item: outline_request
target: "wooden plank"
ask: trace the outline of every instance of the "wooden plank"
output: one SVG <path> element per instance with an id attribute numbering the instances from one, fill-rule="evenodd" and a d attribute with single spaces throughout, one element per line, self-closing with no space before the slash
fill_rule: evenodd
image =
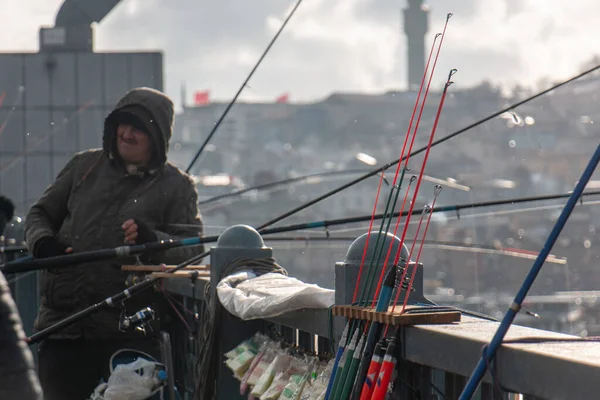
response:
<path id="1" fill-rule="evenodd" d="M 132 271 L 153 272 L 162 272 L 164 269 L 160 266 L 148 265 L 123 265 L 122 268 L 123 271 Z M 186 267 L 187 270 L 192 270 L 207 271 L 210 269 L 210 265 L 191 265 Z M 174 269 L 177 266 L 171 265 L 166 266 L 166 270 Z"/>
<path id="2" fill-rule="evenodd" d="M 341 305 L 332 307 L 332 315 L 342 316 L 353 319 L 373 321 L 395 326 L 402 325 L 439 324 L 447 324 L 461 321 L 461 311 L 436 311 L 426 312 L 426 307 L 416 306 L 407 306 L 405 312 L 401 314 L 401 309 L 397 309 L 392 312 L 390 307 L 387 312 L 377 312 L 373 309 L 364 307 Z M 419 313 L 410 313 L 411 310 L 419 310 Z"/>
<path id="3" fill-rule="evenodd" d="M 165 272 L 153 272 L 149 275 L 153 278 L 189 278 L 191 277 L 191 273 L 196 271 L 177 271 L 173 273 Z M 197 271 L 198 273 L 198 277 L 208 277 L 210 276 L 210 272 L 206 271 Z"/>

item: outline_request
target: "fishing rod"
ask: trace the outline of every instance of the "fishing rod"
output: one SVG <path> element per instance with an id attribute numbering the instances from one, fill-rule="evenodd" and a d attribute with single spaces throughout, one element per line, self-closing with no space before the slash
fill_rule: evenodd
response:
<path id="1" fill-rule="evenodd" d="M 0 266 L 0 272 L 6 273 L 17 273 L 48 268 L 60 268 L 66 266 L 85 262 L 105 260 L 130 256 L 145 253 L 165 250 L 170 248 L 216 242 L 219 235 L 201 237 L 193 237 L 167 242 L 153 242 L 141 245 L 126 246 L 110 249 L 96 250 L 38 259 L 23 260 L 19 259 Z M 396 212 L 389 215 L 384 214 L 366 215 L 327 220 L 322 220 L 264 229 L 257 231 L 262 235 L 268 235 L 335 226 L 368 221 L 372 218 L 377 221 L 391 216 L 395 217 L 408 215 L 408 211 Z M 438 206 L 431 209 L 431 213 L 446 212 L 456 212 L 458 216 L 460 210 L 473 209 L 512 204 L 553 200 L 570 197 L 571 193 L 514 198 L 509 199 L 442 206 Z M 600 191 L 591 191 L 582 193 L 581 197 L 600 195 Z M 412 215 L 419 215 L 424 211 L 421 209 L 413 210 Z"/>
<path id="2" fill-rule="evenodd" d="M 280 186 L 286 186 L 290 184 L 302 182 L 312 183 L 313 182 L 321 182 L 320 178 L 334 177 L 346 175 L 360 174 L 370 170 L 364 168 L 359 169 L 352 169 L 337 171 L 329 171 L 305 175 L 303 176 L 288 178 L 281 180 L 264 184 L 254 186 L 228 193 L 217 195 L 205 200 L 199 201 L 198 204 L 202 206 L 211 203 L 224 199 L 238 197 L 246 193 L 254 191 L 262 191 L 276 188 Z"/>
<path id="3" fill-rule="evenodd" d="M 544 95 L 562 86 L 572 82 L 600 69 L 600 64 L 569 79 L 559 83 L 549 88 L 493 113 L 469 125 L 443 137 L 433 142 L 431 148 L 449 140 L 482 124 L 506 112 L 508 112 L 518 107 Z M 394 161 L 390 162 L 367 173 L 353 180 L 295 208 L 265 223 L 262 227 L 269 226 L 301 211 L 367 179 L 396 165 L 406 158 L 402 157 Z M 420 154 L 426 150 L 428 146 L 423 146 L 405 157 L 411 157 Z"/>
<path id="4" fill-rule="evenodd" d="M 364 329 L 359 343 L 364 343 L 364 347 L 357 349 L 349 367 L 341 369 L 346 375 L 346 379 L 341 381 L 341 389 L 334 393 L 335 398 L 347 398 L 351 393 L 354 398 L 358 397 L 358 391 L 355 387 L 357 381 L 361 387 L 366 376 L 368 365 L 365 361 L 371 358 L 375 345 L 375 339 L 379 332 L 381 323 L 365 321 Z M 397 275 L 402 272 L 398 261 L 405 248 L 404 236 L 397 250 L 398 258 L 392 265 L 398 265 L 398 272 L 394 266 L 388 273 L 387 268 L 390 253 L 395 243 L 390 241 L 389 247 L 373 297 L 371 308 L 378 312 L 386 310 L 393 292 Z M 408 163 L 421 119 L 445 35 L 449 20 L 452 14 L 448 13 L 442 34 L 435 37 L 441 36 L 440 42 L 426 88 L 412 136 L 403 168 L 398 189 L 394 197 L 394 201 L 391 210 L 394 210 L 405 174 L 408 170 Z M 363 304 L 358 304 L 365 306 L 372 290 L 371 285 L 376 273 L 370 267 L 367 276 L 367 282 L 363 291 Z M 407 143 L 410 137 L 410 132 L 418 101 L 418 97 L 400 155 L 401 160 L 404 156 Z M 417 181 L 411 206 L 411 211 L 421 183 L 426 160 L 426 156 Z M 375 249 L 374 255 L 377 259 L 375 265 L 379 264 L 385 244 L 384 240 L 380 249 Z M 410 190 L 407 189 L 399 213 L 403 212 Z M 398 291 L 405 287 L 404 274 L 398 281 Z M 388 235 L 389 227 L 393 217 L 389 217 L 384 235 Z M 428 64 L 424 72 L 421 84 L 421 91 L 425 80 L 428 69 Z M 404 269 L 408 268 L 407 264 L 410 260 L 410 256 L 405 255 L 406 259 Z M 428 60 L 429 65 L 435 44 L 435 39 Z M 398 230 L 399 216 L 392 237 Z M 395 178 L 400 171 L 400 162 L 396 169 Z M 435 130 L 435 124 L 429 143 L 429 147 Z M 409 186 L 415 179 L 415 175 L 410 179 Z M 442 101 L 438 110 L 442 108 L 444 96 L 442 96 Z M 377 240 L 382 237 L 380 229 Z M 348 358 L 352 357 L 348 353 Z"/>
<path id="5" fill-rule="evenodd" d="M 342 395 L 347 386 L 345 383 L 351 370 L 354 375 L 358 359 L 364 351 L 365 341 L 365 334 L 361 335 L 358 345 L 358 351 L 356 351 L 357 340 L 362 322 L 348 318 L 344 332 L 347 333 L 349 342 L 346 344 L 346 338 L 342 338 L 339 343 L 331 375 L 325 395 L 325 400 L 329 400 L 330 396 L 335 399 Z M 379 264 L 381 251 L 385 245 L 385 238 L 379 248 L 380 239 L 387 236 L 391 219 L 385 224 L 385 217 L 390 209 L 390 201 L 394 198 L 391 210 L 394 211 L 407 168 L 402 171 L 398 185 L 397 182 L 401 165 L 398 164 L 387 200 L 384 213 L 375 243 L 373 252 L 366 272 L 367 280 L 363 285 L 358 305 L 365 303 L 368 298 L 372 283 L 373 268 Z M 400 159 L 404 156 L 407 144 L 411 135 L 411 131 L 419 102 L 437 39 L 441 34 L 436 34 L 434 38 L 417 96 L 400 154 Z M 369 229 L 367 232 L 366 241 L 363 251 L 353 298 L 353 304 L 359 291 L 359 285 L 362 275 L 370 237 L 372 232 L 371 227 L 374 220 L 378 201 L 379 189 L 378 190 Z M 382 297 L 391 297 L 395 279 L 393 271 L 387 280 Z M 409 192 L 414 179 L 410 178 L 407 190 Z M 385 303 L 385 299 L 377 304 L 379 308 Z M 427 90 L 423 99 L 423 105 L 426 101 Z M 382 268 L 382 274 L 386 269 L 385 264 Z M 351 364 L 346 368 L 346 362 Z M 385 225 L 386 225 L 384 234 L 382 234 Z M 416 137 L 417 126 L 414 133 Z M 363 328 L 367 329 L 367 323 Z M 397 194 L 394 196 L 394 189 Z M 404 247 L 401 243 L 400 248 Z"/>
<path id="6" fill-rule="evenodd" d="M 492 245 L 478 244 L 466 244 L 462 242 L 447 241 L 427 240 L 421 239 L 421 246 L 419 250 L 426 247 L 430 248 L 454 251 L 480 253 L 495 255 L 501 255 L 511 257 L 536 260 L 535 259 L 539 253 L 522 249 L 497 247 Z M 265 242 L 306 242 L 352 242 L 356 240 L 356 237 L 347 236 L 345 237 L 288 237 L 282 236 L 280 237 L 271 237 L 265 238 Z M 565 265 L 567 263 L 567 259 L 550 254 L 546 262 Z M 431 206 L 424 206 L 427 210 L 423 211 L 424 214 L 430 213 Z M 408 242 L 417 240 L 417 237 L 406 239 Z M 421 256 L 417 253 L 417 260 Z M 414 262 L 418 265 L 418 261 Z"/>
<path id="7" fill-rule="evenodd" d="M 220 236 L 208 236 L 206 237 L 190 237 L 177 240 L 150 242 L 143 244 L 122 246 L 110 249 L 105 249 L 82 252 L 44 258 L 33 258 L 25 261 L 17 260 L 6 263 L 0 267 L 0 272 L 6 274 L 17 273 L 21 273 L 35 270 L 53 268 L 64 268 L 73 265 L 93 261 L 98 261 L 122 258 L 149 253 L 153 253 L 179 247 L 199 245 L 199 244 L 216 242 Z"/>
<path id="8" fill-rule="evenodd" d="M 516 316 L 520 310 L 523 302 L 542 267 L 549 253 L 554 245 L 577 203 L 596 168 L 600 160 L 600 146 L 599 144 L 582 174 L 558 219 L 527 276 L 525 278 L 511 305 L 510 305 L 494 335 L 489 345 L 486 345 L 482 353 L 482 356 L 466 384 L 458 400 L 470 400 L 480 383 L 487 369 L 487 365 L 494 360 L 497 351 Z"/>
<path id="9" fill-rule="evenodd" d="M 453 83 L 451 79 L 458 70 L 452 69 L 449 73 L 440 100 L 422 164 L 417 182 L 404 224 L 404 229 L 399 242 L 404 245 L 410 220 L 412 215 L 423 177 L 423 171 L 425 170 L 435 134 L 443 108 L 448 89 Z M 364 356 L 359 367 L 359 372 L 353 385 L 352 386 L 354 398 L 358 399 L 362 393 L 367 374 L 370 367 L 382 323 L 371 323 L 367 339 L 367 347 Z M 410 265 L 408 262 L 411 258 L 416 240 L 415 239 L 407 257 L 407 262 L 405 268 L 398 272 L 400 275 L 399 281 L 404 283 Z M 373 297 L 375 301 L 379 296 L 384 277 L 382 272 Z M 417 230 L 416 237 L 418 236 L 425 213 L 430 210 L 426 205 L 422 211 L 421 216 Z M 398 265 L 401 257 L 401 249 L 398 249 L 394 258 L 392 265 Z M 434 204 L 441 190 L 441 186 L 436 185 L 433 203 Z M 382 308 L 381 306 L 381 311 L 388 310 L 391 299 L 391 295 Z M 392 248 L 390 245 L 383 265 L 387 265 L 391 252 Z M 400 214 L 397 219 L 393 235 L 395 236 L 402 216 Z M 404 287 L 397 287 L 394 303 L 395 304 L 399 295 Z M 372 397 L 377 398 L 378 389 L 376 386 Z M 411 281 L 405 290 L 410 294 Z M 387 334 L 387 326 L 382 336 L 385 338 Z M 408 161 L 405 161 L 405 169 L 408 165 Z M 447 19 L 451 17 L 452 13 L 449 13 Z M 405 204 L 408 192 L 405 195 Z M 388 374 L 384 373 L 384 377 Z M 370 388 L 366 391 L 370 392 Z"/>
<path id="10" fill-rule="evenodd" d="M 153 277 L 144 280 L 129 287 L 113 296 L 109 297 L 82 310 L 50 326 L 31 335 L 27 340 L 29 346 L 45 339 L 52 334 L 88 316 L 105 307 L 112 307 L 121 303 L 146 289 L 148 289 L 163 278 L 159 277 Z M 174 273 L 206 257 L 211 252 L 205 252 L 178 265 L 174 268 L 167 271 L 167 273 Z"/>
<path id="11" fill-rule="evenodd" d="M 305 175 L 297 177 L 289 178 L 265 184 L 258 185 L 228 193 L 220 194 L 198 202 L 200 206 L 212 203 L 220 200 L 239 197 L 246 193 L 254 191 L 265 191 L 274 190 L 281 186 L 287 186 L 291 184 L 301 183 L 312 184 L 321 183 L 327 178 L 333 178 L 341 177 L 345 175 L 349 175 L 362 174 L 371 170 L 364 168 L 359 169 L 351 169 L 336 171 L 329 171 Z M 472 189 L 469 186 L 463 185 L 433 177 L 428 175 L 424 175 L 424 180 L 434 183 L 441 184 L 448 187 L 463 191 L 469 191 Z M 384 176 L 382 181 L 389 186 L 390 184 Z M 418 171 L 413 171 L 413 173 L 418 173 Z M 382 175 L 380 172 L 378 175 Z"/>
<path id="12" fill-rule="evenodd" d="M 302 2 L 302 0 L 298 0 L 293 8 L 275 35 L 270 42 L 267 47 L 242 84 L 239 88 L 237 92 L 213 127 L 209 134 L 199 149 L 186 169 L 186 173 L 190 173 L 191 169 L 211 139 L 238 98 L 243 90 L 247 85 L 252 76 L 268 53 L 283 30 Z"/>

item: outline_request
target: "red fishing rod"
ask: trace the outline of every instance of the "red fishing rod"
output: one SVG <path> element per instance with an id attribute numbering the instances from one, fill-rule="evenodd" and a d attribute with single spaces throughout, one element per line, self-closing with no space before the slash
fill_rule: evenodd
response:
<path id="1" fill-rule="evenodd" d="M 373 267 L 380 261 L 381 255 L 381 251 L 378 245 L 382 235 L 385 217 L 390 207 L 390 203 L 395 189 L 396 193 L 391 209 L 392 213 L 395 208 L 403 182 L 406 169 L 403 170 L 398 183 L 398 179 L 401 165 L 401 163 L 398 163 L 388 198 L 384 214 L 384 218 L 381 223 L 378 238 L 375 245 L 374 250 L 367 273 L 368 279 L 363 289 L 364 298 L 362 303 L 365 303 L 369 296 L 374 274 Z M 404 140 L 400 155 L 401 159 L 404 157 L 413 124 L 429 68 L 430 61 L 434 51 L 437 39 L 442 34 L 437 33 L 434 38 L 430 51 L 418 93 Z M 389 226 L 392 217 L 391 215 L 385 230 L 386 236 L 389 231 Z M 407 194 L 410 190 L 410 186 L 415 179 L 410 179 Z M 427 96 L 427 91 L 422 99 L 425 103 Z M 431 75 L 433 76 L 435 66 L 435 62 Z M 384 241 L 381 245 L 381 249 L 383 249 Z M 367 247 L 365 245 L 365 255 Z M 418 127 L 419 121 L 416 122 Z M 371 234 L 369 230 L 368 236 Z"/>
<path id="2" fill-rule="evenodd" d="M 368 269 L 365 273 L 367 274 L 367 279 L 362 289 L 361 301 L 358 304 L 366 303 L 370 293 L 374 274 L 374 266 L 378 263 L 380 256 L 378 258 L 379 243 L 382 238 L 381 250 L 385 246 L 385 240 L 381 237 L 390 206 L 394 191 L 397 190 L 391 210 L 389 220 L 386 227 L 385 234 L 389 231 L 389 227 L 404 177 L 405 169 L 400 179 L 400 183 L 397 185 L 400 168 L 400 162 L 397 167 L 387 201 L 383 217 L 369 265 Z M 337 389 L 344 384 L 349 370 L 344 370 L 344 366 L 347 355 L 345 352 L 346 340 L 352 345 L 356 320 L 351 323 L 348 321 L 338 347 L 334 363 L 330 380 L 326 391 L 325 400 L 329 400 L 330 396 L 335 399 L 342 389 Z M 437 39 L 440 34 L 436 34 L 430 52 L 413 110 L 405 137 L 401 153 L 401 159 L 404 155 L 422 92 L 423 87 Z M 353 298 L 355 304 L 359 289 L 359 282 L 362 276 L 371 232 L 372 225 L 370 225 L 361 261 L 359 268 L 359 272 Z M 374 206 L 375 211 L 377 204 L 377 199 Z M 409 189 L 411 184 L 414 179 L 409 182 Z M 359 349 L 360 353 L 364 350 Z"/>
<path id="3" fill-rule="evenodd" d="M 371 400 L 384 400 L 386 394 L 388 389 L 396 362 L 394 354 L 395 348 L 395 335 L 391 339 L 382 364 L 380 370 L 375 386 Z M 408 221 L 413 210 L 416 198 L 423 174 L 428 158 L 435 133 L 443 107 L 448 88 L 452 83 L 451 78 L 458 71 L 453 68 L 450 72 L 441 97 L 440 102 L 426 151 L 415 191 L 407 217 L 401 239 L 402 244 L 404 242 L 408 228 Z M 398 299 L 401 292 L 400 287 L 396 292 L 393 304 L 397 304 Z M 403 282 L 408 270 L 408 265 L 403 271 L 399 282 Z M 384 332 L 383 337 L 387 336 L 389 325 L 386 325 Z M 394 264 L 398 262 L 401 253 L 398 251 Z M 415 265 L 415 269 L 419 266 Z"/>
<path id="4" fill-rule="evenodd" d="M 408 228 L 410 219 L 415 203 L 416 197 L 418 193 L 424 170 L 430 153 L 431 147 L 439 121 L 447 93 L 448 88 L 454 83 L 451 80 L 452 76 L 457 72 L 457 69 L 452 69 L 450 72 L 441 97 L 440 102 L 431 135 L 428 143 L 428 147 L 425 153 L 421 169 L 411 204 L 407 217 L 401 239 L 402 244 L 404 242 Z M 401 282 L 405 277 L 408 269 L 406 267 L 402 273 Z M 398 261 L 400 256 L 400 252 L 397 253 L 394 263 L 395 265 Z M 397 302 L 400 291 L 397 291 L 394 302 Z"/>
<path id="5" fill-rule="evenodd" d="M 413 200 L 411 204 L 409 214 L 406 219 L 404 233 L 401 242 L 403 245 L 406 231 L 410 220 L 410 213 L 413 209 L 415 200 L 418 193 L 421 182 L 423 178 L 424 170 L 434 134 L 436 128 L 434 128 L 430 137 L 428 147 L 415 189 L 413 196 Z M 429 90 L 437 63 L 445 35 L 448 23 L 453 13 L 448 13 L 444 29 L 441 35 L 440 45 L 439 45 L 430 77 L 425 92 L 425 97 L 428 95 Z M 408 163 L 416 137 L 417 129 L 425 107 L 425 98 L 424 100 L 421 105 L 417 122 L 408 152 L 409 156 L 405 160 L 403 169 L 404 171 L 408 170 Z M 379 279 L 373 301 L 377 299 L 385 273 L 381 273 Z M 397 220 L 394 232 L 395 237 L 400 222 L 403 209 L 402 208 Z M 397 265 L 401 252 L 402 246 L 400 246 L 398 250 L 393 264 Z M 442 100 L 438 109 L 437 118 L 439 118 L 446 88 L 445 86 L 442 96 Z M 390 244 L 384 263 L 386 266 L 392 249 L 392 245 Z M 409 194 L 408 189 L 405 194 L 405 198 L 403 202 L 403 207 Z M 451 70 L 448 80 L 454 74 Z M 403 275 L 401 282 L 404 278 Z"/>
<path id="6" fill-rule="evenodd" d="M 373 351 L 376 344 L 376 338 L 379 334 L 380 324 L 371 324 L 367 321 L 365 325 L 363 336 L 367 337 L 365 344 L 365 348 L 361 357 L 360 366 L 358 366 L 358 373 L 353 386 L 352 399 L 358 399 L 370 368 L 369 364 L 373 355 Z M 449 21 L 453 13 L 448 13 L 435 58 L 421 105 L 418 118 L 413 132 L 410 145 L 406 159 L 402 169 L 402 180 L 408 168 L 408 164 L 420 122 L 424 109 L 431 84 Z M 382 294 L 382 285 L 387 274 L 385 266 L 382 270 L 373 296 L 372 309 L 376 307 L 377 311 L 383 310 L 387 310 L 390 299 L 389 297 L 383 298 Z M 393 236 L 396 236 L 401 216 L 404 210 L 410 189 L 408 189 L 405 194 L 400 213 L 396 223 Z M 397 252 L 397 257 L 393 264 L 398 266 L 398 260 L 404 246 L 404 237 L 400 242 Z M 398 283 L 397 292 L 401 291 L 404 286 L 404 282 L 406 269 L 404 269 L 401 279 L 395 281 Z M 394 241 L 391 241 L 383 265 L 387 266 L 394 243 Z M 402 159 L 406 150 L 406 146 L 410 133 L 411 124 L 407 133 L 403 149 Z M 416 197 L 421 182 L 417 180 L 417 185 L 414 196 Z M 423 85 L 427 73 L 427 69 L 424 74 L 421 86 Z M 419 180 L 423 180 L 423 172 L 421 170 Z M 433 45 L 428 62 L 431 58 L 434 47 Z M 402 163 L 398 163 L 397 172 L 398 172 Z M 414 205 L 414 201 L 411 205 L 411 212 Z M 411 184 L 414 180 L 414 175 L 411 179 Z M 386 304 L 381 304 L 384 300 Z M 399 191 L 396 196 L 397 199 Z M 410 258 L 406 261 L 409 262 Z"/>

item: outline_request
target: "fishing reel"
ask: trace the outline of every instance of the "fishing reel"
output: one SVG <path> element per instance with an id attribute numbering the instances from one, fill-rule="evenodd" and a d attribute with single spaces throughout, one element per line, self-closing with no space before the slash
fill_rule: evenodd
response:
<path id="1" fill-rule="evenodd" d="M 123 306 L 119 322 L 119 330 L 124 332 L 128 332 L 134 330 L 138 331 L 145 335 L 146 335 L 148 331 L 154 331 L 150 323 L 151 321 L 155 320 L 156 316 L 155 311 L 150 307 L 146 307 L 143 309 L 130 316 L 127 317 L 125 307 Z"/>
<path id="2" fill-rule="evenodd" d="M 397 270 L 396 273 L 396 277 L 394 287 L 407 290 L 410 283 L 411 277 L 409 273 L 405 273 L 407 266 L 415 268 L 418 267 L 415 262 L 407 262 L 405 258 L 401 258 L 396 266 Z M 404 278 L 402 282 L 400 282 L 403 274 L 405 274 Z M 415 287 L 411 287 L 411 292 L 415 291 Z M 423 265 L 422 263 L 419 263 L 419 267 Z"/>

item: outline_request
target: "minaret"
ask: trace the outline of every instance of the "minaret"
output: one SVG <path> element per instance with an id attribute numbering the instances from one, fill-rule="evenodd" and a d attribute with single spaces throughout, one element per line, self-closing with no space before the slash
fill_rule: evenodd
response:
<path id="1" fill-rule="evenodd" d="M 404 29 L 407 39 L 408 46 L 407 49 L 408 71 L 408 91 L 418 91 L 421 82 L 425 67 L 425 36 L 428 31 L 428 19 L 429 7 L 423 4 L 423 0 L 408 0 L 408 8 L 403 10 L 404 16 Z"/>

